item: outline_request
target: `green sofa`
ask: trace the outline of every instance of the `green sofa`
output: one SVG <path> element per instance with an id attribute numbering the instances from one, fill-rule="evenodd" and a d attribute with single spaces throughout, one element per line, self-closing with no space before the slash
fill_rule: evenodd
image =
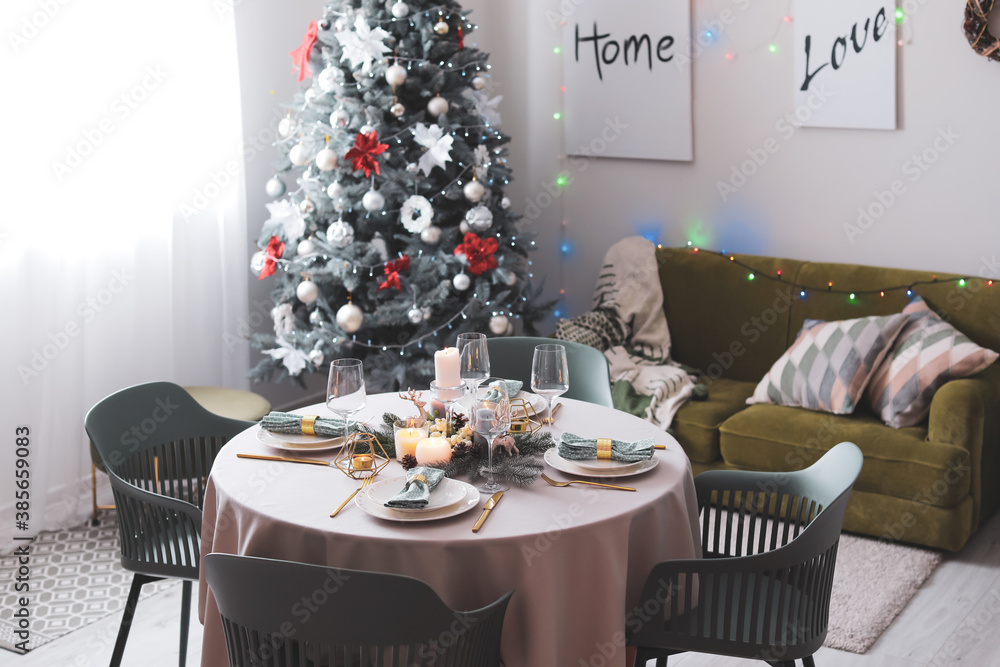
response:
<path id="1" fill-rule="evenodd" d="M 707 401 L 690 401 L 678 411 L 671 430 L 690 458 L 696 474 L 713 468 L 783 471 L 805 468 L 840 441 L 853 441 L 864 453 L 864 466 L 851 498 L 843 524 L 846 531 L 953 551 L 959 550 L 1000 502 L 1000 367 L 996 364 L 974 376 L 949 382 L 935 394 L 929 418 L 916 427 L 894 429 L 884 425 L 864 401 L 854 415 L 842 416 L 777 405 L 745 405 L 758 382 L 794 340 L 805 319 L 837 320 L 901 312 L 909 300 L 905 289 L 886 289 L 936 279 L 927 272 L 739 255 L 731 256 L 689 249 L 658 248 L 657 257 L 666 315 L 671 334 L 673 360 L 704 370 L 710 379 Z M 936 283 L 913 288 L 930 306 L 979 345 L 1000 351 L 1000 286 L 974 276 L 963 286 L 949 280 L 958 276 L 937 274 Z M 831 281 L 836 289 L 857 291 L 856 299 L 829 290 Z M 752 281 L 742 263 L 758 270 Z M 862 292 L 885 289 L 884 295 Z"/>

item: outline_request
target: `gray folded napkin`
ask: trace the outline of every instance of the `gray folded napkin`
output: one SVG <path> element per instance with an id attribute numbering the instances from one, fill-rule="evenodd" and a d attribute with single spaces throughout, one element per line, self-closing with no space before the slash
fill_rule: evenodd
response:
<path id="1" fill-rule="evenodd" d="M 395 496 L 385 503 L 385 506 L 390 508 L 419 509 L 426 507 L 429 501 L 431 491 L 438 485 L 445 476 L 444 470 L 428 467 L 415 467 L 408 471 L 405 485 Z"/>
<path id="2" fill-rule="evenodd" d="M 272 411 L 261 420 L 261 425 L 266 431 L 285 434 L 303 434 L 302 425 L 303 415 Z M 317 418 L 312 426 L 315 435 L 334 437 L 342 435 L 344 428 L 344 420 L 332 418 Z"/>
<path id="3" fill-rule="evenodd" d="M 557 451 L 562 458 L 570 460 L 597 460 L 597 438 L 584 438 L 564 431 L 558 446 Z M 655 451 L 653 439 L 644 439 L 633 442 L 626 442 L 612 439 L 612 460 L 623 462 L 635 462 L 651 459 Z"/>
<path id="4" fill-rule="evenodd" d="M 516 380 L 502 380 L 506 387 L 509 399 L 514 397 L 523 387 L 523 382 Z M 488 399 L 495 397 L 499 398 L 499 392 L 492 387 L 501 380 L 496 380 L 490 384 L 487 392 L 484 397 Z"/>

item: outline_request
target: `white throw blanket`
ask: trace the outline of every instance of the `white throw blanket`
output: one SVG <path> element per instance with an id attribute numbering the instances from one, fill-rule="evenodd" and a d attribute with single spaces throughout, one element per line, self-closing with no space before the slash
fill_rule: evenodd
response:
<path id="1" fill-rule="evenodd" d="M 669 427 L 677 411 L 692 394 L 695 384 L 691 376 L 670 359 L 671 340 L 663 307 L 663 297 L 655 253 L 655 244 L 638 236 L 626 238 L 612 246 L 606 254 L 593 298 L 593 308 L 612 309 L 628 326 L 629 336 L 623 345 L 614 346 L 604 352 L 610 362 L 611 382 L 628 381 L 637 394 L 651 396 L 651 402 L 645 414 L 647 420 L 665 429 Z"/>

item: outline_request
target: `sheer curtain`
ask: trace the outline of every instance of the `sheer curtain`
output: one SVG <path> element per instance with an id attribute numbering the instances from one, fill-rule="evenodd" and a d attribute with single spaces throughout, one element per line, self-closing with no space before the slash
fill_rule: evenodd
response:
<path id="1" fill-rule="evenodd" d="M 0 343 L 6 361 L 0 391 L 0 550 L 9 550 L 13 538 L 79 523 L 90 511 L 90 462 L 83 422 L 87 409 L 107 394 L 133 384 L 160 379 L 181 383 L 245 387 L 249 353 L 238 343 L 247 315 L 247 248 L 235 36 L 231 1 L 177 0 L 167 3 L 103 0 L 84 3 L 5 1 L 6 24 L 17 26 L 3 56 L 5 150 L 2 159 L 3 212 L 0 216 Z M 29 428 L 30 505 L 27 530 L 19 529 L 15 513 L 16 427 Z"/>

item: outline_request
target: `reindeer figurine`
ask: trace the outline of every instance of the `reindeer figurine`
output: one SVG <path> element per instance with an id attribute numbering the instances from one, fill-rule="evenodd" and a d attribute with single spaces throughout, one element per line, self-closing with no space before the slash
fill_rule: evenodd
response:
<path id="1" fill-rule="evenodd" d="M 406 395 L 399 393 L 398 395 L 401 399 L 412 402 L 419 411 L 417 418 L 424 420 L 428 420 L 428 414 L 425 409 L 426 401 L 421 401 L 422 392 L 419 392 L 411 388 L 409 388 Z"/>

